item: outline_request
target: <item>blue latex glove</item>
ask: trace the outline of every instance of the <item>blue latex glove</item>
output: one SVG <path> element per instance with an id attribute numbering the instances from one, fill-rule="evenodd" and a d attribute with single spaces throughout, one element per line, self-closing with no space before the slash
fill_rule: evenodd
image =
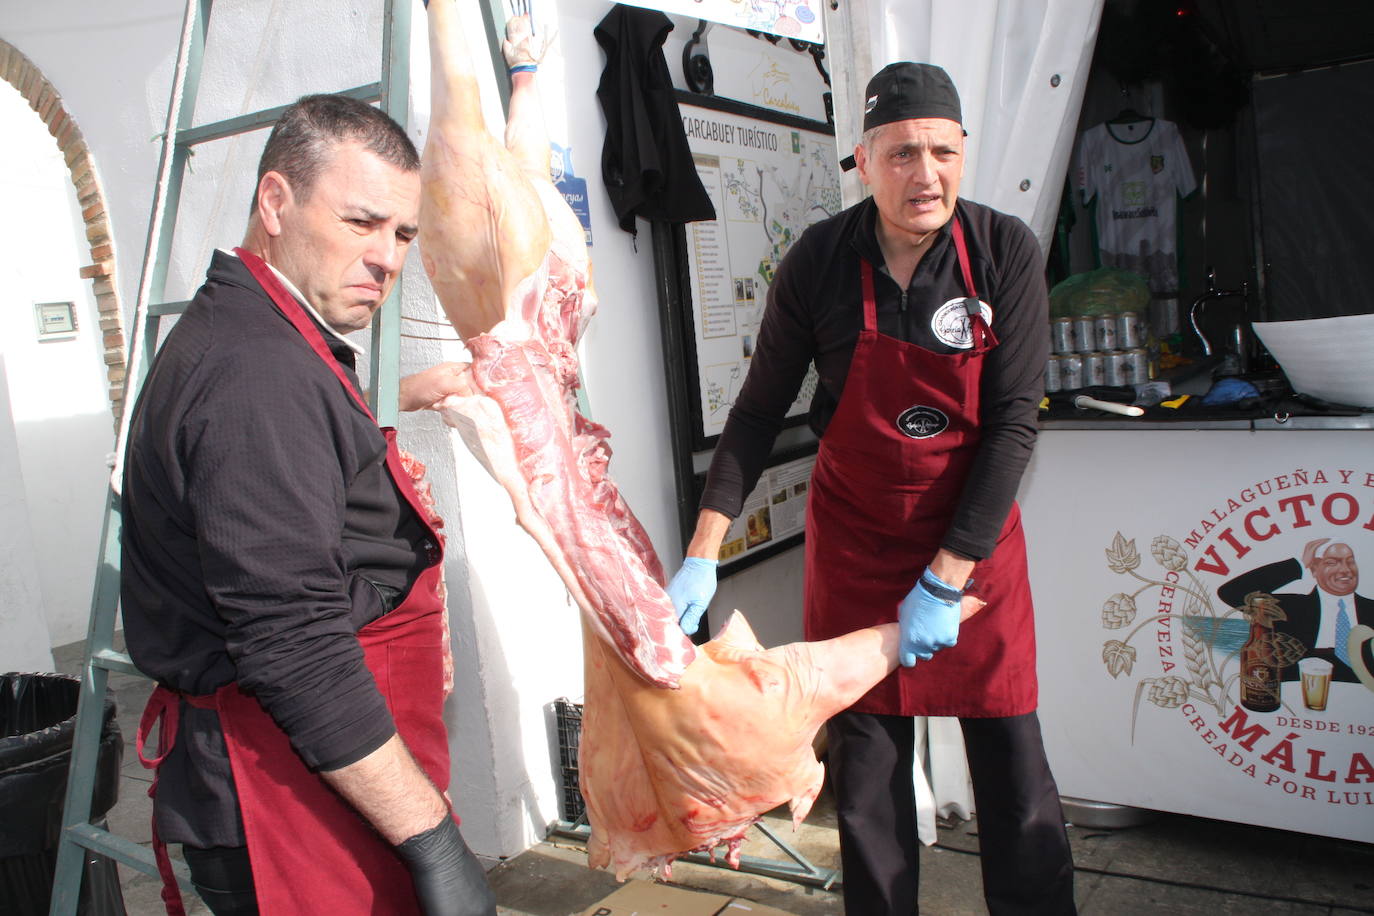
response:
<path id="1" fill-rule="evenodd" d="M 1258 400 L 1261 396 L 1259 390 L 1251 383 L 1242 379 L 1234 377 L 1226 377 L 1216 381 L 1202 399 L 1202 403 L 1206 406 L 1223 406 L 1236 405 L 1248 400 Z"/>
<path id="2" fill-rule="evenodd" d="M 674 604 L 682 630 L 688 635 L 695 635 L 701 619 L 717 589 L 717 561 L 688 556 L 665 590 Z"/>
<path id="3" fill-rule="evenodd" d="M 913 667 L 918 659 L 927 661 L 940 649 L 954 646 L 957 642 L 961 611 L 961 593 L 937 577 L 927 568 L 916 584 L 899 605 L 900 642 L 899 651 L 899 663 L 905 667 Z"/>

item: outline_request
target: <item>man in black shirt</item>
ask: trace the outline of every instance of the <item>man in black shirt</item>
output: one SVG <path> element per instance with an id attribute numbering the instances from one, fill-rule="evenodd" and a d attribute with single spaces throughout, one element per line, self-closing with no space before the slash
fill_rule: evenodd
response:
<path id="1" fill-rule="evenodd" d="M 494 899 L 442 792 L 448 781 L 448 747 L 441 718 L 446 664 L 439 579 L 443 545 L 402 466 L 392 430 L 380 430 L 358 391 L 354 345 L 342 335 L 366 327 L 394 285 L 418 228 L 419 156 L 402 129 L 376 108 L 342 96 L 306 96 L 283 113 L 264 149 L 248 232 L 239 250 L 215 253 L 204 284 L 158 353 L 132 416 L 122 495 L 122 612 L 129 651 L 139 668 L 158 681 L 149 712 L 161 719 L 154 841 L 181 843 L 198 890 L 215 913 L 267 912 L 494 913 Z M 450 367 L 440 366 L 401 381 L 402 408 L 426 407 L 453 391 Z"/>
<path id="2" fill-rule="evenodd" d="M 829 724 L 829 773 L 837 796 L 846 911 L 851 916 L 912 913 L 917 910 L 917 833 L 912 775 L 914 715 L 959 716 L 973 779 L 987 904 L 992 913 L 1073 913 L 1072 868 L 1057 792 L 1043 750 L 1037 717 L 1034 633 L 1023 536 L 1014 495 L 1033 446 L 1047 347 L 1043 261 L 1033 235 L 1021 221 L 957 197 L 965 156 L 959 97 L 943 69 L 902 62 L 879 71 L 865 93 L 864 135 L 854 158 L 872 197 L 808 229 L 785 256 L 772 287 L 750 370 L 718 443 L 687 558 L 669 587 L 685 631 L 693 633 L 715 589 L 715 567 L 722 539 L 759 475 L 810 362 L 820 374 L 809 422 L 821 440 L 806 509 L 806 638 L 822 639 L 896 619 L 901 626 L 900 669 Z M 961 625 L 971 594 L 987 604 Z"/>

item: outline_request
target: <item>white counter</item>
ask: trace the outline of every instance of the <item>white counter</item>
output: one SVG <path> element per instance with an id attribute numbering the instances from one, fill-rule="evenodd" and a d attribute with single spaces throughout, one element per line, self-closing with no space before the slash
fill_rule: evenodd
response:
<path id="1" fill-rule="evenodd" d="M 1044 428 L 1021 493 L 1037 614 L 1042 721 L 1048 751 L 1062 796 L 1224 819 L 1369 842 L 1374 841 L 1374 690 L 1358 682 L 1333 683 L 1326 711 L 1306 709 L 1295 681 L 1283 683 L 1281 708 L 1268 714 L 1238 706 L 1237 654 L 1199 636 L 1198 620 L 1243 620 L 1218 597 L 1217 589 L 1235 576 L 1278 561 L 1300 559 L 1308 542 L 1347 543 L 1366 572 L 1355 595 L 1374 595 L 1374 440 L 1365 417 L 1341 417 L 1343 428 L 1313 428 L 1307 423 L 1251 430 L 1251 425 L 1194 428 L 1112 421 L 1065 429 L 1065 421 Z M 1310 573 L 1273 590 L 1300 600 L 1316 588 Z"/>

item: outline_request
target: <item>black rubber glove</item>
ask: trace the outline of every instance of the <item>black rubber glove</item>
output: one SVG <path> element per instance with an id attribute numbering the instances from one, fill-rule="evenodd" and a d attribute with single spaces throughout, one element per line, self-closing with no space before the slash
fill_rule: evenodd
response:
<path id="1" fill-rule="evenodd" d="M 446 816 L 438 825 L 406 840 L 394 848 L 411 873 L 422 912 L 428 916 L 496 916 L 495 896 L 487 882 L 483 868 L 468 848 L 451 816 Z"/>

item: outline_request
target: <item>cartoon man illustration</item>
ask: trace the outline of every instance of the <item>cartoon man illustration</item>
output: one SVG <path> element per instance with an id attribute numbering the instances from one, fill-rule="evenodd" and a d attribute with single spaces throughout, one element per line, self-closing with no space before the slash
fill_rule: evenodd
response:
<path id="1" fill-rule="evenodd" d="M 1234 578 L 1218 588 L 1218 596 L 1231 607 L 1243 606 L 1246 594 L 1256 591 L 1274 594 L 1287 618 L 1275 622 L 1275 631 L 1289 634 L 1308 648 L 1305 657 L 1325 658 L 1333 664 L 1332 680 L 1354 682 L 1358 680 L 1346 650 L 1350 629 L 1359 624 L 1374 626 L 1374 600 L 1355 594 L 1359 584 L 1359 570 L 1352 547 L 1341 541 L 1328 544 L 1329 538 L 1320 538 L 1306 543 L 1301 561 L 1295 558 L 1264 565 Z M 1303 567 L 1310 571 L 1317 584 L 1316 589 L 1306 593 L 1276 591 L 1301 577 Z M 1297 665 L 1288 665 L 1281 670 L 1281 679 L 1291 681 L 1299 679 Z M 1371 646 L 1367 643 L 1359 648 L 1364 654 L 1364 668 L 1371 669 Z"/>

